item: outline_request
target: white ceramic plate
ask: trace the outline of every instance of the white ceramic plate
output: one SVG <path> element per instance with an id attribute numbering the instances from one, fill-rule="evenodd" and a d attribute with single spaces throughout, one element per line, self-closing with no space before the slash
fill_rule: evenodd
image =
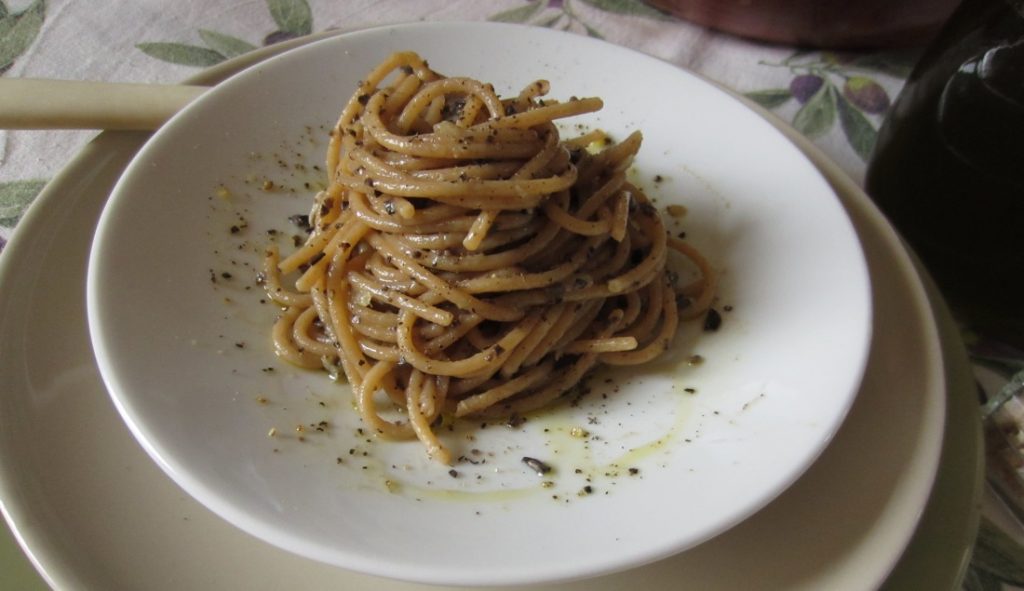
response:
<path id="1" fill-rule="evenodd" d="M 716 535 L 761 508 L 803 473 L 835 433 L 857 391 L 867 357 L 871 323 L 869 281 L 859 242 L 837 198 L 815 168 L 775 129 L 722 91 L 670 65 L 602 42 L 541 29 L 471 23 L 382 28 L 327 40 L 266 62 L 221 85 L 177 116 L 148 143 L 122 177 L 101 218 L 90 260 L 88 299 L 90 328 L 99 366 L 120 413 L 151 456 L 184 489 L 233 524 L 269 542 L 308 557 L 378 575 L 435 583 L 474 584 L 532 583 L 601 574 L 665 557 Z M 267 336 L 275 310 L 259 303 L 253 279 L 268 228 L 284 229 L 286 215 L 308 210 L 315 176 L 307 174 L 321 159 L 326 130 L 360 77 L 394 50 L 417 49 L 438 71 L 490 80 L 506 95 L 540 77 L 554 81 L 554 96 L 599 95 L 606 110 L 587 121 L 621 137 L 634 128 L 646 132 L 636 169 L 640 183 L 659 175 L 669 180 L 653 190 L 662 204 L 682 202 L 690 211 L 682 226 L 724 272 L 721 303 L 735 307 L 717 335 L 685 334 L 675 359 L 645 370 L 594 380 L 594 392 L 578 407 L 558 409 L 516 431 L 493 426 L 455 448 L 478 464 L 458 464 L 459 478 L 424 460 L 418 445 L 372 442 L 358 432 L 347 391 L 320 375 L 288 369 L 273 358 Z M 556 466 L 553 476 L 538 479 L 519 460 L 536 456 Z M 582 425 L 595 437 L 583 442 L 568 433 Z M 695 369 L 682 362 L 695 353 L 708 361 Z M 309 430 L 302 443 L 293 431 L 298 424 Z M 267 438 L 270 427 L 294 436 Z M 308 428 L 323 421 L 329 425 L 323 434 Z M 487 56 L 465 48 L 492 46 Z M 269 178 L 276 190 L 261 190 Z M 577 495 L 587 485 L 595 494 Z"/>
<path id="2" fill-rule="evenodd" d="M 428 587 L 359 575 L 281 551 L 234 528 L 185 495 L 144 454 L 114 410 L 95 366 L 85 323 L 84 291 L 86 256 L 98 214 L 116 180 L 148 135 L 106 132 L 89 145 L 47 186 L 20 224 L 0 263 L 0 375 L 5 376 L 0 419 L 0 507 L 22 545 L 54 589 L 277 589 L 299 586 L 306 589 L 373 588 L 382 591 L 424 590 Z M 711 591 L 745 588 L 793 591 L 878 589 L 895 564 L 896 590 L 928 581 L 928 589 L 954 589 L 970 549 L 976 522 L 981 468 L 976 424 L 966 406 L 947 416 L 945 402 L 957 393 L 943 377 L 944 370 L 959 381 L 972 380 L 963 358 L 944 354 L 936 340 L 936 326 L 920 279 L 898 238 L 863 192 L 817 149 L 791 129 L 781 125 L 832 182 L 853 218 L 867 253 L 875 291 L 875 338 L 863 387 L 842 428 L 815 466 L 764 511 L 699 548 L 646 567 L 583 582 L 541 586 L 532 589 L 610 591 L 641 584 L 651 590 L 677 590 L 681 583 Z M 210 84 L 283 48 L 278 44 L 206 71 L 192 82 Z M 947 443 L 960 468 L 934 482 L 946 415 L 949 420 Z M 0 580 L 9 587 L 30 588 L 28 583 L 6 570 Z M 907 547 L 930 494 L 919 532 Z"/>

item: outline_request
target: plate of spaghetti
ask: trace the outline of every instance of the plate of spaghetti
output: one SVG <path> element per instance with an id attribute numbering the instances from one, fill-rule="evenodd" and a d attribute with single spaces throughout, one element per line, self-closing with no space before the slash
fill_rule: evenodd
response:
<path id="1" fill-rule="evenodd" d="M 638 566 L 698 545 L 757 511 L 795 481 L 827 446 L 857 394 L 870 343 L 871 291 L 860 243 L 839 201 L 814 166 L 772 126 L 712 84 L 661 61 L 590 38 L 496 23 L 396 25 L 337 36 L 263 62 L 211 90 L 153 136 L 123 175 L 103 212 L 90 257 L 87 312 L 98 365 L 118 410 L 144 449 L 183 489 L 232 524 L 281 548 L 344 568 L 419 582 L 472 585 L 509 585 L 576 579 Z"/>

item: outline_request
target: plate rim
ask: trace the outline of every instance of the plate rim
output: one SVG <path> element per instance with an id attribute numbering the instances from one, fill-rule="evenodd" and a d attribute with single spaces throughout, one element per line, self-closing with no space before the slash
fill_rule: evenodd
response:
<path id="1" fill-rule="evenodd" d="M 888 242 L 901 248 L 897 253 L 903 266 L 913 272 L 917 279 L 915 283 L 916 299 L 927 307 L 931 322 L 928 328 L 934 337 L 929 340 L 942 362 L 945 396 L 940 434 L 922 474 L 928 482 L 925 502 L 920 508 L 916 526 L 907 532 L 902 543 L 903 551 L 893 556 L 884 579 L 878 585 L 895 576 L 901 580 L 915 573 L 916 564 L 904 565 L 904 558 L 909 554 L 918 559 L 927 540 L 914 544 L 920 530 L 926 529 L 920 520 L 928 518 L 933 505 L 948 500 L 939 496 L 939 484 L 957 484 L 954 477 L 943 473 L 947 463 L 969 464 L 972 456 L 974 461 L 968 514 L 963 518 L 965 547 L 956 557 L 955 567 L 948 570 L 951 589 L 960 584 L 970 562 L 970 552 L 981 515 L 980 497 L 983 493 L 985 469 L 983 437 L 980 416 L 959 415 L 968 406 L 964 400 L 954 401 L 953 383 L 957 381 L 973 383 L 969 358 L 949 309 L 923 265 L 863 189 L 814 143 L 776 115 L 748 98 L 740 96 L 741 100 L 776 126 L 807 155 L 838 192 L 858 196 L 860 212 L 885 234 Z M 973 445 L 973 449 L 955 450 L 948 435 L 954 429 Z"/>

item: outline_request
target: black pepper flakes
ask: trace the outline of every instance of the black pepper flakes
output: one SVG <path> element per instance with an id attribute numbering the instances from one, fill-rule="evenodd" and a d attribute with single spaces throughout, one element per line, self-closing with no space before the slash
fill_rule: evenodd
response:
<path id="1" fill-rule="evenodd" d="M 519 427 L 526 422 L 526 418 L 516 414 L 511 414 L 513 415 L 509 416 L 505 424 L 509 428 L 515 429 Z"/>
<path id="2" fill-rule="evenodd" d="M 722 318 L 719 312 L 715 309 L 711 307 L 706 314 L 703 329 L 706 332 L 716 332 L 720 327 L 722 322 Z"/>
<path id="3" fill-rule="evenodd" d="M 525 464 L 538 475 L 541 476 L 548 473 L 552 470 L 551 466 L 535 458 L 524 456 L 521 461 Z"/>
<path id="4" fill-rule="evenodd" d="M 306 214 L 297 214 L 288 217 L 288 220 L 300 228 L 300 229 L 307 230 L 311 229 L 310 224 L 309 216 Z"/>

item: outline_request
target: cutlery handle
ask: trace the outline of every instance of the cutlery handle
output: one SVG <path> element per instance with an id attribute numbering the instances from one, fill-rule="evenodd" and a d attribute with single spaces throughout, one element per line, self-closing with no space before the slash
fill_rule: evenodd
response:
<path id="1" fill-rule="evenodd" d="M 159 128 L 171 116 L 208 89 L 199 86 L 114 83 L 34 79 L 0 78 L 0 129 L 92 129 L 115 130 L 153 130 Z"/>

